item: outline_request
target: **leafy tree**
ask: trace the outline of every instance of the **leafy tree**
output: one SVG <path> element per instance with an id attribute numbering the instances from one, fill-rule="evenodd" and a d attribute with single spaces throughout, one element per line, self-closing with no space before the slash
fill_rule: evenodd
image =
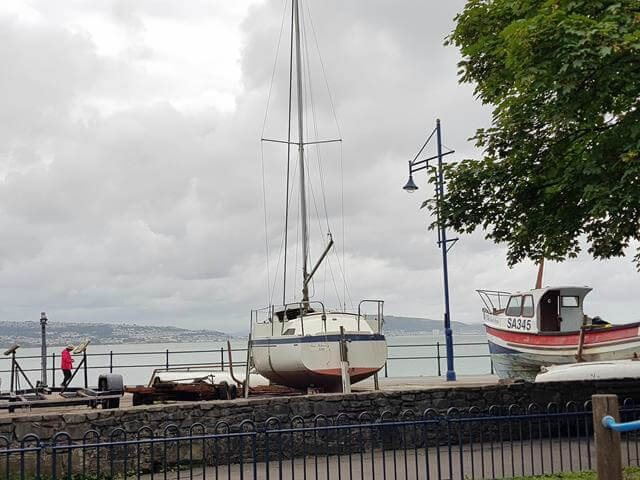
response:
<path id="1" fill-rule="evenodd" d="M 512 265 L 526 258 L 560 260 L 575 256 L 580 250 L 580 237 L 586 238 L 589 252 L 596 258 L 622 256 L 629 243 L 640 238 L 640 0 L 470 0 L 456 19 L 457 26 L 446 42 L 460 48 L 463 57 L 459 73 L 461 82 L 476 84 L 476 94 L 484 103 L 494 105 L 491 127 L 477 130 L 474 140 L 484 153 L 482 160 L 471 159 L 447 166 L 448 195 L 441 207 L 447 225 L 459 232 L 470 232 L 480 227 L 486 230 L 488 239 L 508 244 L 507 262 Z M 433 202 L 427 202 L 433 212 L 439 207 Z M 639 252 L 635 259 L 640 267 Z"/>

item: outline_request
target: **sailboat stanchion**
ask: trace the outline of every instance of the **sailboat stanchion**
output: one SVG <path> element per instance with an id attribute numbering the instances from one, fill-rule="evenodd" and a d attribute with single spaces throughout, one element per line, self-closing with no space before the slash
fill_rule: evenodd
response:
<path id="1" fill-rule="evenodd" d="M 351 383 L 349 373 L 348 350 L 347 343 L 344 337 L 344 328 L 342 325 L 340 328 L 340 362 L 341 366 L 342 388 L 343 393 L 351 393 Z"/>

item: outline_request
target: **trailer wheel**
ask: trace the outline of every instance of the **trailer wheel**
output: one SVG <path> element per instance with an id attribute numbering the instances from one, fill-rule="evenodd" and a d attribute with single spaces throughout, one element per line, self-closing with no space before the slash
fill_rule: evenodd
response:
<path id="1" fill-rule="evenodd" d="M 229 399 L 236 399 L 238 396 L 238 389 L 236 385 L 231 385 L 229 388 Z"/>
<path id="2" fill-rule="evenodd" d="M 120 398 L 115 398 L 106 400 L 103 406 L 103 408 L 110 409 L 115 409 L 119 408 L 120 404 Z"/>
<path id="3" fill-rule="evenodd" d="M 226 381 L 222 381 L 217 387 L 218 394 L 218 398 L 223 400 L 227 400 L 231 399 L 231 394 L 229 386 L 227 382 Z"/>
<path id="4" fill-rule="evenodd" d="M 141 394 L 137 393 L 133 393 L 132 400 L 132 405 L 135 406 L 143 405 L 145 402 L 144 403 L 144 398 Z"/>

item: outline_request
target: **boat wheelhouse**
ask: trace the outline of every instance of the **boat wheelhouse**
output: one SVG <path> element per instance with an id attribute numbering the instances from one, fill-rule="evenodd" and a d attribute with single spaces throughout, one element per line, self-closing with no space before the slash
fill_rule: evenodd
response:
<path id="1" fill-rule="evenodd" d="M 543 366 L 566 364 L 587 361 L 605 361 L 633 358 L 640 349 L 640 323 L 613 326 L 596 317 L 591 317 L 584 314 L 584 300 L 592 288 L 579 286 L 540 287 L 529 291 L 512 293 L 486 290 L 477 290 L 484 304 L 483 317 L 494 369 L 498 377 L 533 380 Z"/>

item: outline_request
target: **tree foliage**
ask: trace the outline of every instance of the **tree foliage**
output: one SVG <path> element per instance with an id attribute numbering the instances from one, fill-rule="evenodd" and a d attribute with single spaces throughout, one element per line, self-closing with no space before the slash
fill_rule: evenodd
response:
<path id="1" fill-rule="evenodd" d="M 586 238 L 589 252 L 596 258 L 621 256 L 631 241 L 640 239 L 640 0 L 470 0 L 457 18 L 457 26 L 447 41 L 460 49 L 463 59 L 460 65 L 460 82 L 476 83 L 476 94 L 484 103 L 494 105 L 491 127 L 477 130 L 474 140 L 484 153 L 482 160 L 471 159 L 446 166 L 448 196 L 441 206 L 447 225 L 459 232 L 470 232 L 480 227 L 486 230 L 488 239 L 508 244 L 507 262 L 512 265 L 526 258 L 559 260 L 575 256 L 580 250 L 580 238 Z M 432 202 L 429 207 L 434 210 L 439 206 Z"/>

